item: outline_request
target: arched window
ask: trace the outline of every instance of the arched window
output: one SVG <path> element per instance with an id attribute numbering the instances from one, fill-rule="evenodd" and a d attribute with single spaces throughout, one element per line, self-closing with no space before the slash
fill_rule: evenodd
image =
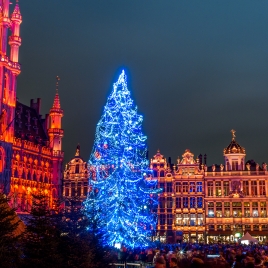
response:
<path id="1" fill-rule="evenodd" d="M 18 178 L 19 173 L 18 175 L 18 169 L 16 168 L 14 173 L 14 177 L 17 178 Z"/>
<path id="2" fill-rule="evenodd" d="M 79 173 L 79 164 L 76 164 L 75 169 L 75 173 Z"/>

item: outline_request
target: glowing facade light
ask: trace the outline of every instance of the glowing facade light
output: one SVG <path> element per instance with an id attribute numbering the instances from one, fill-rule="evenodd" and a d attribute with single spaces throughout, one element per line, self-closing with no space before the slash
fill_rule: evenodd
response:
<path id="1" fill-rule="evenodd" d="M 142 116 L 137 113 L 137 108 L 134 104 L 130 96 L 130 92 L 127 87 L 127 82 L 125 74 L 123 70 L 117 82 L 113 86 L 113 90 L 108 99 L 104 109 L 103 115 L 97 125 L 95 139 L 89 162 L 90 170 L 90 174 L 89 185 L 91 190 L 85 203 L 85 208 L 88 214 L 94 214 L 94 218 L 98 219 L 98 231 L 104 234 L 104 243 L 111 245 L 125 244 L 132 247 L 137 246 L 147 246 L 156 224 L 156 214 L 152 212 L 157 208 L 157 196 L 158 192 L 156 180 L 148 180 L 148 161 L 146 157 L 147 147 L 145 142 L 147 138 L 142 132 Z"/>

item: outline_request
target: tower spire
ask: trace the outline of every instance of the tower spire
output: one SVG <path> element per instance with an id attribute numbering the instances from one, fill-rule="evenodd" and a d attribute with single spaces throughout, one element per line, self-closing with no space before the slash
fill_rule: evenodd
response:
<path id="1" fill-rule="evenodd" d="M 58 94 L 58 89 L 60 78 L 59 76 L 56 76 L 56 94 Z"/>
<path id="2" fill-rule="evenodd" d="M 60 106 L 60 101 L 58 91 L 59 87 L 59 83 L 60 77 L 58 76 L 56 76 L 56 94 L 54 100 L 52 109 L 58 109 L 62 108 Z"/>

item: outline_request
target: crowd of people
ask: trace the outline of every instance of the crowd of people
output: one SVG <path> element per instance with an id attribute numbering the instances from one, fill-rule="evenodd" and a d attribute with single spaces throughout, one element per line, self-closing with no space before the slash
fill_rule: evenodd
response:
<path id="1" fill-rule="evenodd" d="M 145 248 L 143 249 L 139 248 L 134 250 L 123 247 L 112 255 L 112 263 L 140 263 L 142 267 L 153 268 L 200 268 L 198 267 L 212 268 L 268 268 L 268 245 L 250 244 L 251 245 L 233 244 L 211 244 L 189 243 L 181 243 L 183 244 L 167 245 L 162 245 L 161 247 L 153 248 Z"/>

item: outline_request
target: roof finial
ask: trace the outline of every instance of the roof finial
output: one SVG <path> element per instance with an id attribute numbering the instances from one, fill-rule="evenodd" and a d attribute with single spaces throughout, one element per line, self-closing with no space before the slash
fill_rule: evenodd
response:
<path id="1" fill-rule="evenodd" d="M 80 144 L 78 144 L 76 150 L 75 156 L 78 156 L 79 158 L 80 154 Z"/>
<path id="2" fill-rule="evenodd" d="M 58 89 L 60 77 L 58 76 L 56 76 L 56 93 L 58 93 Z"/>
<path id="3" fill-rule="evenodd" d="M 232 133 L 232 140 L 234 141 L 236 136 L 235 135 L 236 132 L 233 128 L 230 132 Z"/>

